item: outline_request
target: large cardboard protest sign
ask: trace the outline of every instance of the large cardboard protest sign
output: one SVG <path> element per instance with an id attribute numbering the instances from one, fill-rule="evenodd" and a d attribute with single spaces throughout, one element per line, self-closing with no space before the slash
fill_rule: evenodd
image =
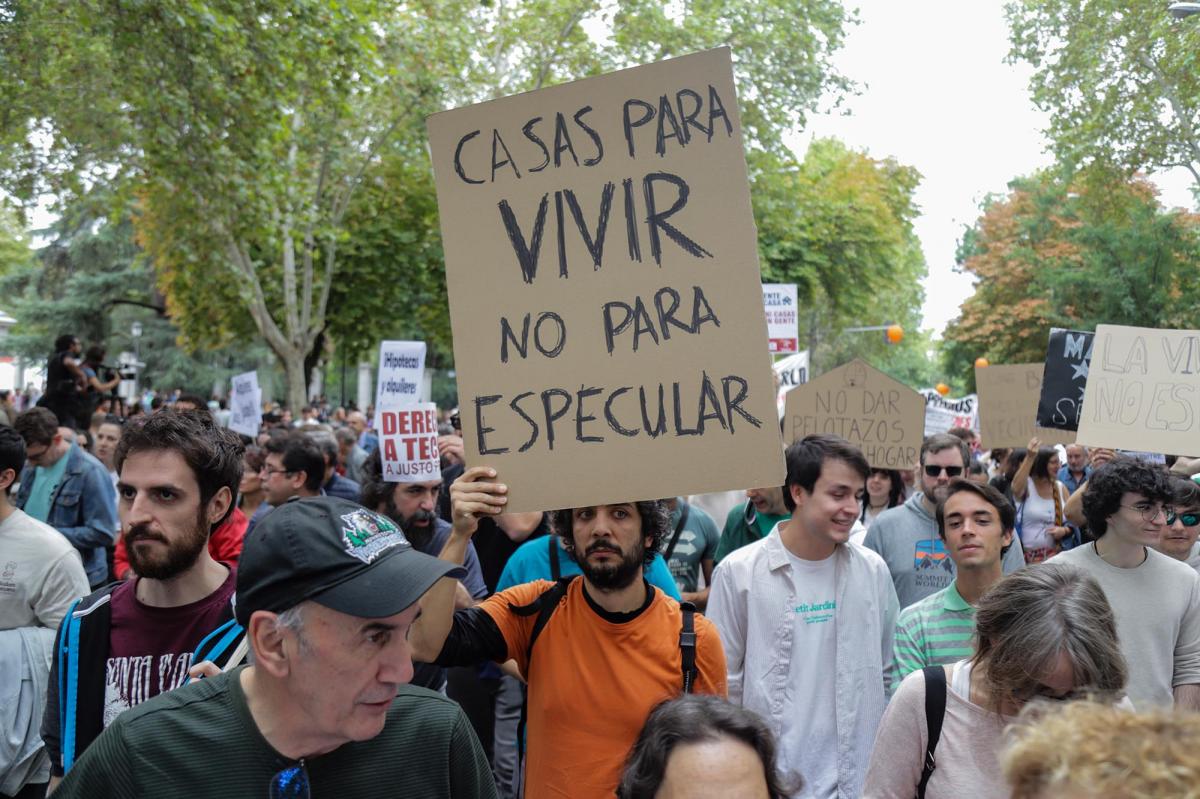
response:
<path id="1" fill-rule="evenodd" d="M 525 511 L 781 484 L 784 474 L 770 365 L 742 137 L 728 49 L 719 49 L 434 115 L 428 121 L 442 229 L 461 414 L 468 464 L 491 464 L 509 488 L 508 510 Z"/>
<path id="2" fill-rule="evenodd" d="M 944 397 L 934 387 L 918 391 L 925 401 L 925 436 L 944 433 L 955 427 L 961 427 L 979 432 L 978 394 L 972 394 L 959 398 Z"/>
<path id="3" fill-rule="evenodd" d="M 887 469 L 911 469 L 917 461 L 923 437 L 925 403 L 920 394 L 861 360 L 856 359 L 788 392 L 785 402 L 784 427 L 787 440 L 796 441 L 808 435 L 828 433 L 839 435 L 860 447 L 872 467 Z"/>
<path id="4" fill-rule="evenodd" d="M 1078 431 L 1078 442 L 1088 445 L 1166 454 L 1200 454 L 1200 331 L 1139 328 L 1100 324 L 1096 331 Z"/>
<path id="5" fill-rule="evenodd" d="M 1036 436 L 1044 446 L 1074 443 L 1074 432 L 1037 427 L 1035 423 L 1041 390 L 1043 363 L 993 365 L 975 368 L 976 385 L 979 397 L 980 442 L 983 449 L 1024 447 Z"/>
<path id="6" fill-rule="evenodd" d="M 1038 426 L 1065 430 L 1076 431 L 1083 406 L 1083 400 L 1092 354 L 1094 334 L 1090 332 L 1053 328 L 1050 333 L 1047 354 L 1043 372 L 1042 386 L 1036 419 Z"/>
<path id="7" fill-rule="evenodd" d="M 259 385 L 256 370 L 234 376 L 231 382 L 230 406 L 231 414 L 229 425 L 230 429 L 252 439 L 258 435 L 262 419 L 262 393 Z"/>
<path id="8" fill-rule="evenodd" d="M 764 311 L 767 323 L 769 351 L 773 354 L 798 353 L 799 347 L 797 296 L 797 284 L 762 284 Z"/>

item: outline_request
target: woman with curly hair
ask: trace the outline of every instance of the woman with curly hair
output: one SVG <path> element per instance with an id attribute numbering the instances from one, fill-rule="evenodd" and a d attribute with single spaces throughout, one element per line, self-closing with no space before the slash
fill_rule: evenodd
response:
<path id="1" fill-rule="evenodd" d="M 1200 799 L 1200 715 L 1159 710 L 1140 714 L 1091 702 L 1072 702 L 1051 712 L 1032 713 L 1029 724 L 1015 727 L 1012 741 L 1003 758 L 1004 773 L 1016 799 Z"/>
<path id="2" fill-rule="evenodd" d="M 871 756 L 862 797 L 869 799 L 944 799 L 1008 797 L 999 759 L 1005 729 L 1025 705 L 1035 700 L 1058 701 L 1088 693 L 1115 700 L 1123 693 L 1127 670 L 1117 640 L 1114 615 L 1099 584 L 1082 569 L 1053 562 L 1021 569 L 1000 581 L 981 598 L 976 613 L 975 654 L 967 660 L 914 672 L 904 679 L 884 714 Z M 928 758 L 927 690 L 934 697 L 944 695 L 940 734 L 933 748 L 933 759 Z"/>

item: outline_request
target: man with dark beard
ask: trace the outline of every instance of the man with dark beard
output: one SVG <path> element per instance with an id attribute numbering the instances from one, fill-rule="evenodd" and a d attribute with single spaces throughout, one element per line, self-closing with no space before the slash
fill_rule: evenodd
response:
<path id="1" fill-rule="evenodd" d="M 118 509 L 123 543 L 136 578 L 104 588 L 75 603 L 59 628 L 42 732 L 52 763 L 52 789 L 83 751 L 121 712 L 162 692 L 178 687 L 186 680 L 193 657 L 223 665 L 240 642 L 242 630 L 233 619 L 234 567 L 213 560 L 206 545 L 210 534 L 230 513 L 241 476 L 243 447 L 237 435 L 214 424 L 210 413 L 180 413 L 151 414 L 127 425 L 113 455 L 118 477 Z"/>
<path id="2" fill-rule="evenodd" d="M 609 797 L 614 793 L 625 757 L 651 709 L 661 700 L 690 691 L 726 695 L 726 670 L 720 640 L 714 626 L 647 583 L 642 571 L 662 545 L 669 517 L 661 501 L 639 501 L 561 510 L 553 513 L 555 530 L 580 567 L 582 578 L 531 582 L 498 592 L 478 606 L 452 612 L 452 587 L 444 580 L 423 599 L 423 614 L 409 632 L 415 659 L 433 659 L 441 665 L 466 665 L 487 660 L 513 660 L 528 684 L 525 795 L 529 799 L 548 796 Z M 440 556 L 460 564 L 480 518 L 504 512 L 507 490 L 491 467 L 469 468 L 451 487 L 453 530 Z M 578 723 L 580 711 L 587 714 L 586 724 Z"/>
<path id="3" fill-rule="evenodd" d="M 388 517 L 398 524 L 414 549 L 437 558 L 451 534 L 451 525 L 437 516 L 434 509 L 441 487 L 441 480 L 412 483 L 387 482 L 383 479 L 380 453 L 377 449 L 367 457 L 363 467 L 361 488 L 363 505 Z M 468 545 L 463 565 L 467 573 L 463 580 L 456 582 L 454 602 L 457 608 L 470 607 L 487 596 L 488 592 L 473 545 Z M 439 691 L 445 690 L 447 675 L 445 668 L 414 659 L 414 675 L 409 683 Z"/>

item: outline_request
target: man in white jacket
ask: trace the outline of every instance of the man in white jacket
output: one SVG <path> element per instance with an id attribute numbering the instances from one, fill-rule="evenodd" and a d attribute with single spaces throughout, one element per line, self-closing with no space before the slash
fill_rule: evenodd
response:
<path id="1" fill-rule="evenodd" d="M 899 606 L 887 564 L 874 552 L 848 542 L 870 467 L 860 450 L 837 436 L 809 436 L 788 447 L 784 498 L 791 515 L 763 539 L 731 553 L 715 570 L 707 615 L 717 626 L 726 652 L 729 699 L 762 715 L 779 741 L 780 769 L 804 777 L 803 797 L 849 799 L 858 798 L 875 733 L 888 699 L 894 673 L 893 638 Z"/>

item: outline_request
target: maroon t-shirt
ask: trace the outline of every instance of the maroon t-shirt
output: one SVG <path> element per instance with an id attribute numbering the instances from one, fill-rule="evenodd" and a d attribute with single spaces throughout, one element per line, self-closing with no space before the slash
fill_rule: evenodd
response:
<path id="1" fill-rule="evenodd" d="M 169 608 L 148 606 L 136 598 L 136 579 L 121 585 L 111 595 L 111 622 L 106 677 L 103 723 L 105 728 L 122 712 L 161 693 L 179 687 L 187 677 L 192 655 L 201 640 L 221 624 L 235 589 L 235 569 L 231 567 L 228 577 L 215 592 L 196 602 Z"/>

